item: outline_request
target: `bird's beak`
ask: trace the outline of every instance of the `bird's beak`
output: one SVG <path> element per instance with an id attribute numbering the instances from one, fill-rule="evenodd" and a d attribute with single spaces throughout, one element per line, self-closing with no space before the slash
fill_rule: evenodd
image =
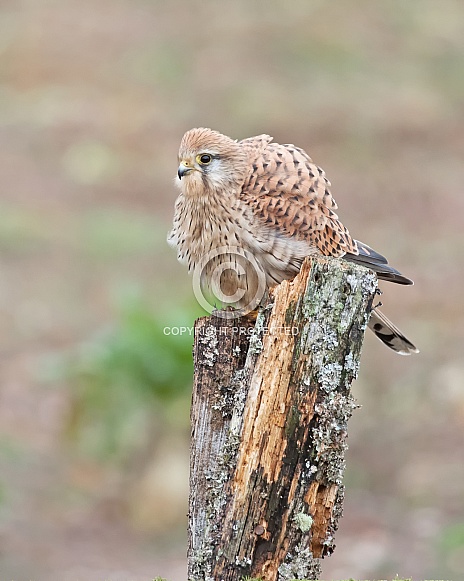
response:
<path id="1" fill-rule="evenodd" d="M 193 168 L 188 166 L 184 164 L 186 163 L 180 163 L 177 174 L 179 179 L 182 179 L 182 177 L 193 171 Z"/>

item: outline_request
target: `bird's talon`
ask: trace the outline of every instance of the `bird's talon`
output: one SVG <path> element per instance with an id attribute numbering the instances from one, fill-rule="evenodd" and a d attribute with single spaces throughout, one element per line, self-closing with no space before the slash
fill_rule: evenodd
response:
<path id="1" fill-rule="evenodd" d="M 245 314 L 244 314 L 242 318 L 249 322 L 255 323 L 257 319 L 259 313 L 259 309 L 255 309 L 255 310 L 250 311 Z"/>

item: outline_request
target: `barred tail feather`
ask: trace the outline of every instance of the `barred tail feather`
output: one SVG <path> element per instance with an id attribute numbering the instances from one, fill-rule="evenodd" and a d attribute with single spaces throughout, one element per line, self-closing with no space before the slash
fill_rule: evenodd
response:
<path id="1" fill-rule="evenodd" d="M 383 343 L 399 354 L 404 355 L 409 355 L 412 353 L 419 353 L 419 351 L 389 319 L 382 313 L 378 309 L 374 309 L 371 314 L 368 326 Z"/>

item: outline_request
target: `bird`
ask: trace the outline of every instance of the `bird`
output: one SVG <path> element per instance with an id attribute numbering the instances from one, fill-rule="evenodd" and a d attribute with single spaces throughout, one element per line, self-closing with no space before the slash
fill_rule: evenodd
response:
<path id="1" fill-rule="evenodd" d="M 175 203 L 173 226 L 168 236 L 168 243 L 177 249 L 177 258 L 194 275 L 200 271 L 201 284 L 226 297 L 238 308 L 255 308 L 265 291 L 297 275 L 306 257 L 319 256 L 341 258 L 373 270 L 379 279 L 410 286 L 414 282 L 388 264 L 387 259 L 366 244 L 353 238 L 336 213 L 338 207 L 331 193 L 331 185 L 324 172 L 303 149 L 292 144 L 278 144 L 267 133 L 237 141 L 212 129 L 200 127 L 186 131 L 180 143 L 176 181 L 181 191 Z M 405 355 L 419 352 L 415 346 L 377 307 L 371 310 L 368 326 L 382 342 L 398 354 Z"/>

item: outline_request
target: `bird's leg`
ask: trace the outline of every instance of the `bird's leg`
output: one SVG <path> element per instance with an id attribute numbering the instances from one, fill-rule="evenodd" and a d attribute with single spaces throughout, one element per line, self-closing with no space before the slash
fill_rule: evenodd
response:
<path id="1" fill-rule="evenodd" d="M 243 316 L 248 321 L 255 323 L 259 314 L 261 310 L 272 307 L 272 304 L 267 305 L 269 297 L 269 289 L 266 289 L 259 303 L 255 309 L 250 311 Z"/>

